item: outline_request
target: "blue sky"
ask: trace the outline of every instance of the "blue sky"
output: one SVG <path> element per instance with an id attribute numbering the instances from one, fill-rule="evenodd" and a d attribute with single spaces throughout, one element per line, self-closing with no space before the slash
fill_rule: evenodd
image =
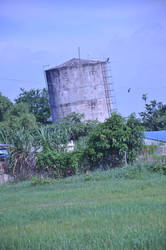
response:
<path id="1" fill-rule="evenodd" d="M 49 64 L 51 66 L 57 65 L 77 56 L 77 47 L 81 47 L 81 58 L 97 59 L 102 60 L 108 57 L 111 59 L 111 68 L 118 110 L 122 115 L 126 116 L 133 112 L 141 112 L 144 108 L 144 104 L 141 98 L 143 93 L 147 93 L 149 100 L 156 99 L 165 102 L 166 90 L 166 0 L 135 0 L 93 1 L 51 0 L 46 1 L 42 0 L 38 1 L 24 0 L 0 0 L 0 90 L 3 95 L 7 96 L 12 100 L 18 96 L 20 87 L 27 89 L 34 88 L 41 88 L 45 87 L 45 83 L 43 75 L 43 65 Z M 130 93 L 126 90 L 131 89 Z"/>

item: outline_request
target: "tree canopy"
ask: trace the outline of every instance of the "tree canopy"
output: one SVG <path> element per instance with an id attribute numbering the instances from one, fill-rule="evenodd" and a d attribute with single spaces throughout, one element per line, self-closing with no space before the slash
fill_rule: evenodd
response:
<path id="1" fill-rule="evenodd" d="M 3 122 L 2 120 L 0 124 L 2 129 L 3 127 L 7 133 L 11 134 L 20 129 L 23 128 L 27 130 L 35 128 L 37 126 L 35 117 L 33 114 L 29 113 L 28 106 L 26 103 L 17 103 L 19 104 L 14 104 L 8 108 L 4 116 Z"/>
<path id="2" fill-rule="evenodd" d="M 166 105 L 161 102 L 158 102 L 155 100 L 150 101 L 150 103 L 146 103 L 147 97 L 148 96 L 143 95 L 142 98 L 145 102 L 145 110 L 144 112 L 140 112 L 139 114 L 142 120 L 142 123 L 146 130 L 150 130 L 150 131 L 154 130 L 154 131 L 166 129 Z"/>
<path id="3" fill-rule="evenodd" d="M 48 101 L 48 94 L 46 89 L 45 88 L 41 90 L 39 89 L 32 89 L 28 91 L 22 88 L 21 87 L 21 92 L 18 97 L 18 98 L 15 99 L 16 104 L 21 103 L 27 103 L 29 110 L 29 112 L 33 114 L 35 117 L 37 122 L 39 122 L 43 124 L 48 123 L 48 119 L 50 118 L 50 109 Z"/>
<path id="4" fill-rule="evenodd" d="M 1 94 L 1 91 L 0 94 L 0 122 L 4 120 L 5 119 L 5 115 L 8 109 L 13 105 L 11 101 L 6 97 Z"/>

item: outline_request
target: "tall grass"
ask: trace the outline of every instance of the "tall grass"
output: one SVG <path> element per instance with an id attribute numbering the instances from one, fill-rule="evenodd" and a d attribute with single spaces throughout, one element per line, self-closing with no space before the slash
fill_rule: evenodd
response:
<path id="1" fill-rule="evenodd" d="M 17 250 L 28 249 L 36 250 L 41 249 L 124 249 L 143 249 L 162 250 L 166 249 L 166 198 L 165 194 L 166 184 L 166 177 L 162 175 L 152 174 L 143 170 L 139 167 L 135 167 L 137 174 L 129 173 L 128 168 L 111 170 L 106 172 L 95 172 L 84 175 L 72 177 L 61 180 L 56 180 L 54 184 L 47 185 L 32 186 L 30 182 L 25 182 L 13 184 L 8 184 L 0 187 L 0 249 L 4 250 L 17 249 Z"/>

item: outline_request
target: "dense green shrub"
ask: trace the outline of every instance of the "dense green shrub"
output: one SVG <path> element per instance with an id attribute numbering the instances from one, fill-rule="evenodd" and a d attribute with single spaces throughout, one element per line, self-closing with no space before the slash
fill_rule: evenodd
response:
<path id="1" fill-rule="evenodd" d="M 98 124 L 90 133 L 87 139 L 86 143 L 86 147 L 84 151 L 84 158 L 89 165 L 89 169 L 92 170 L 101 167 L 102 169 L 106 169 L 112 167 L 120 166 L 126 163 L 132 163 L 135 159 L 143 144 L 143 128 L 140 124 L 140 120 L 136 119 L 134 115 L 131 115 L 127 121 L 119 115 L 113 112 L 112 116 L 103 123 Z M 125 160 L 124 158 L 125 154 L 127 156 Z"/>
<path id="2" fill-rule="evenodd" d="M 80 151 L 66 152 L 58 152 L 55 150 L 51 150 L 47 149 L 49 150 L 44 151 L 39 154 L 38 155 L 38 159 L 36 167 L 39 172 L 41 172 L 43 171 L 48 174 L 48 176 L 59 178 L 57 177 L 65 177 L 76 174 L 76 173 L 79 169 L 79 165 L 82 154 Z"/>

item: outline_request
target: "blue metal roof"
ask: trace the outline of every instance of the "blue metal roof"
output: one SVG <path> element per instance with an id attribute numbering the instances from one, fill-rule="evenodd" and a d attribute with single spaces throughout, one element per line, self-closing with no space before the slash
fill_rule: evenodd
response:
<path id="1" fill-rule="evenodd" d="M 5 158 L 10 156 L 10 155 L 6 149 L 0 149 L 0 158 Z"/>
<path id="2" fill-rule="evenodd" d="M 166 142 L 166 130 L 162 130 L 158 131 L 145 131 L 144 134 L 146 139 L 156 140 L 157 141 Z"/>
<path id="3" fill-rule="evenodd" d="M 5 144 L 0 144 L 0 149 L 4 149 L 9 147 L 9 145 Z"/>

